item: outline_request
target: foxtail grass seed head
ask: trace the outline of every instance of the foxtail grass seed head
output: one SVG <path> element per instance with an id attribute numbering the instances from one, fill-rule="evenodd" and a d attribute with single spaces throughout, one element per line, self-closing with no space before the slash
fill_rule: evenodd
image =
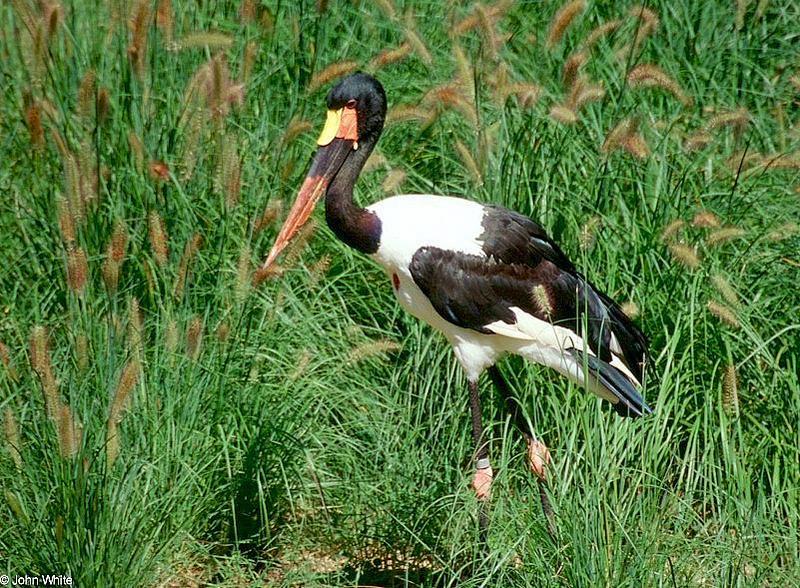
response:
<path id="1" fill-rule="evenodd" d="M 17 381 L 18 377 L 17 372 L 12 363 L 11 356 L 9 349 L 1 340 L 0 342 L 0 362 L 4 367 L 7 374 L 12 381 Z"/>
<path id="2" fill-rule="evenodd" d="M 266 267 L 260 267 L 253 273 L 252 284 L 256 288 L 266 281 L 272 279 L 282 276 L 286 268 L 277 263 L 273 263 Z"/>
<path id="3" fill-rule="evenodd" d="M 7 449 L 17 469 L 21 469 L 22 465 L 21 450 L 21 445 L 19 429 L 14 413 L 10 407 L 6 407 L 4 411 L 4 434 Z"/>
<path id="4" fill-rule="evenodd" d="M 186 336 L 186 355 L 192 360 L 196 360 L 198 359 L 202 349 L 203 329 L 203 320 L 198 316 L 194 316 L 187 327 Z"/>
<path id="5" fill-rule="evenodd" d="M 640 309 L 636 303 L 632 301 L 627 301 L 619 305 L 624 314 L 631 319 L 634 319 L 638 317 L 640 313 Z"/>
<path id="6" fill-rule="evenodd" d="M 405 42 L 398 46 L 398 47 L 386 49 L 373 58 L 370 63 L 370 69 L 374 71 L 401 61 L 408 57 L 412 52 L 412 48 L 409 42 Z"/>
<path id="7" fill-rule="evenodd" d="M 638 119 L 634 118 L 623 119 L 612 128 L 607 135 L 601 148 L 601 151 L 608 154 L 613 152 L 623 146 L 626 139 L 638 130 Z"/>
<path id="8" fill-rule="evenodd" d="M 30 143 L 35 151 L 39 151 L 45 146 L 44 131 L 41 119 L 41 112 L 37 103 L 33 102 L 26 108 L 25 119 L 30 138 Z"/>
<path id="9" fill-rule="evenodd" d="M 655 32 L 660 23 L 658 15 L 652 10 L 643 6 L 634 6 L 629 9 L 628 14 L 637 20 L 635 33 L 632 45 L 633 50 L 638 49 L 647 37 Z"/>
<path id="10" fill-rule="evenodd" d="M 523 108 L 532 108 L 537 102 L 541 94 L 541 87 L 535 84 L 529 83 L 516 83 L 507 85 L 507 91 L 509 95 L 515 96 L 519 105 Z"/>
<path id="11" fill-rule="evenodd" d="M 111 110 L 111 101 L 109 91 L 106 87 L 100 87 L 97 92 L 96 106 L 97 112 L 97 120 L 99 124 L 105 123 L 109 118 Z"/>
<path id="12" fill-rule="evenodd" d="M 77 159 L 73 153 L 68 152 L 62 156 L 62 163 L 64 175 L 64 186 L 71 213 L 76 221 L 76 225 L 83 221 L 85 217 L 85 211 L 84 202 L 81 191 L 81 175 Z"/>
<path id="13" fill-rule="evenodd" d="M 610 153 L 616 150 L 622 150 L 639 159 L 646 159 L 650 154 L 650 149 L 642 135 L 638 132 L 639 122 L 637 117 L 622 120 L 608 135 L 601 149 L 605 153 Z"/>
<path id="14" fill-rule="evenodd" d="M 231 36 L 221 32 L 209 31 L 190 32 L 179 41 L 178 46 L 181 49 L 205 48 L 213 52 L 228 49 L 233 45 L 233 39 Z"/>
<path id="15" fill-rule="evenodd" d="M 56 200 L 59 227 L 63 240 L 68 247 L 76 241 L 76 228 L 77 220 L 74 216 L 67 200 L 60 196 Z"/>
<path id="16" fill-rule="evenodd" d="M 83 293 L 86 285 L 89 271 L 87 258 L 84 250 L 80 247 L 73 247 L 68 250 L 67 255 L 67 282 L 70 290 L 79 295 Z"/>
<path id="17" fill-rule="evenodd" d="M 331 255 L 325 254 L 310 266 L 311 283 L 315 285 L 322 278 L 326 275 L 330 268 L 331 262 Z"/>
<path id="18" fill-rule="evenodd" d="M 386 125 L 392 125 L 398 123 L 411 121 L 418 122 L 424 122 L 430 117 L 430 110 L 426 109 L 414 104 L 401 104 L 389 108 L 386 118 Z"/>
<path id="19" fill-rule="evenodd" d="M 198 233 L 194 233 L 186 242 L 183 253 L 179 262 L 179 266 L 173 293 L 178 300 L 182 297 L 189 274 L 192 261 L 202 244 L 202 236 Z"/>
<path id="20" fill-rule="evenodd" d="M 66 459 L 74 457 L 81 447 L 83 434 L 83 427 L 75 417 L 69 405 L 67 404 L 62 404 L 59 408 L 58 433 L 59 435 L 59 448 L 62 457 Z"/>
<path id="21" fill-rule="evenodd" d="M 259 46 L 255 41 L 249 41 L 245 47 L 244 53 L 241 64 L 240 79 L 242 84 L 246 85 L 248 84 L 258 56 Z"/>
<path id="22" fill-rule="evenodd" d="M 120 270 L 120 264 L 116 262 L 109 256 L 107 256 L 103 263 L 101 270 L 104 283 L 109 294 L 114 294 L 118 289 Z"/>
<path id="23" fill-rule="evenodd" d="M 710 133 L 721 128 L 732 128 L 734 135 L 737 139 L 742 135 L 753 118 L 747 109 L 741 107 L 733 110 L 727 110 L 718 112 L 712 115 L 708 120 L 705 127 L 706 131 Z"/>
<path id="24" fill-rule="evenodd" d="M 497 23 L 498 19 L 489 8 L 477 3 L 474 7 L 474 12 L 478 19 L 479 29 L 483 38 L 485 48 L 488 52 L 489 57 L 493 60 L 497 60 L 500 49 L 510 36 L 497 30 Z"/>
<path id="25" fill-rule="evenodd" d="M 690 269 L 697 269 L 700 265 L 700 259 L 695 248 L 689 246 L 681 243 L 672 243 L 668 245 L 668 247 L 673 259 Z"/>
<path id="26" fill-rule="evenodd" d="M 90 118 L 94 115 L 96 87 L 96 72 L 92 69 L 88 69 L 81 80 L 78 91 L 77 98 L 76 110 L 79 116 L 86 118 Z"/>
<path id="27" fill-rule="evenodd" d="M 163 267 L 167 264 L 169 252 L 167 234 L 162 220 L 156 211 L 151 211 L 148 216 L 148 234 L 151 248 L 155 259 L 158 265 Z"/>
<path id="28" fill-rule="evenodd" d="M 393 1 L 391 0 L 375 0 L 374 3 L 384 14 L 387 17 L 391 20 L 397 20 L 397 10 Z"/>
<path id="29" fill-rule="evenodd" d="M 369 173 L 378 169 L 388 167 L 388 162 L 385 156 L 376 149 L 372 153 L 367 160 L 363 168 L 362 167 L 362 172 L 365 174 Z"/>
<path id="30" fill-rule="evenodd" d="M 622 21 L 618 19 L 613 19 L 615 20 L 608 21 L 599 25 L 592 30 L 583 43 L 584 48 L 589 49 L 601 39 L 611 34 L 619 28 L 622 23 Z"/>
<path id="31" fill-rule="evenodd" d="M 110 406 L 106 434 L 106 450 L 109 467 L 113 465 L 119 453 L 118 425 L 121 421 L 124 413 L 130 404 L 130 397 L 138 381 L 140 373 L 140 363 L 134 358 L 129 360 L 123 369 Z"/>
<path id="32" fill-rule="evenodd" d="M 51 371 L 47 330 L 42 326 L 37 326 L 32 329 L 30 340 L 30 360 L 33 370 L 40 375 L 47 371 Z"/>
<path id="33" fill-rule="evenodd" d="M 330 82 L 354 71 L 358 68 L 359 64 L 355 61 L 342 61 L 331 64 L 314 74 L 309 83 L 308 89 L 310 93 L 326 85 Z"/>
<path id="34" fill-rule="evenodd" d="M 649 31 L 653 31 L 658 28 L 660 21 L 658 14 L 651 9 L 644 6 L 640 5 L 631 7 L 628 11 L 628 13 L 631 17 L 639 19 L 643 22 L 645 27 L 647 27 Z"/>
<path id="35" fill-rule="evenodd" d="M 312 130 L 314 125 L 309 121 L 295 117 L 287 125 L 282 138 L 282 143 L 285 145 L 289 145 L 299 136 Z"/>
<path id="36" fill-rule="evenodd" d="M 163 182 L 168 180 L 170 176 L 169 166 L 165 162 L 157 160 L 151 160 L 148 164 L 148 171 L 150 178 L 156 182 Z"/>
<path id="37" fill-rule="evenodd" d="M 109 412 L 109 420 L 113 421 L 117 423 L 121 422 L 124 412 L 130 404 L 130 397 L 138 381 L 140 374 L 140 363 L 134 358 L 128 361 L 122 371 L 114 394 Z"/>
<path id="38" fill-rule="evenodd" d="M 6 502 L 16 518 L 22 525 L 27 526 L 29 522 L 29 518 L 27 516 L 20 500 L 16 493 L 10 490 L 6 489 L 4 491 Z"/>
<path id="39" fill-rule="evenodd" d="M 118 431 L 118 424 L 112 420 L 108 418 L 106 429 L 106 441 L 105 445 L 107 465 L 109 469 L 114 465 L 119 455 L 120 449 L 120 445 Z"/>
<path id="40" fill-rule="evenodd" d="M 681 88 L 675 80 L 668 75 L 659 67 L 653 64 L 639 64 L 630 71 L 627 76 L 627 80 L 629 85 L 634 88 L 651 88 L 655 87 L 660 88 L 670 93 L 685 106 L 691 106 L 692 100 Z"/>
<path id="41" fill-rule="evenodd" d="M 278 218 L 282 217 L 283 207 L 283 201 L 278 199 L 269 201 L 261 215 L 254 221 L 253 228 L 254 235 L 258 235 L 263 230 L 274 224 Z"/>
<path id="42" fill-rule="evenodd" d="M 583 226 L 581 230 L 580 240 L 579 241 L 581 249 L 585 251 L 591 249 L 595 242 L 597 233 L 602 224 L 602 219 L 598 216 L 591 216 Z"/>
<path id="43" fill-rule="evenodd" d="M 43 19 L 46 24 L 47 38 L 49 43 L 56 35 L 59 27 L 63 21 L 64 15 L 64 10 L 60 3 L 52 1 L 42 2 L 41 5 Z"/>
<path id="44" fill-rule="evenodd" d="M 181 176 L 184 181 L 190 180 L 193 174 L 195 167 L 200 155 L 201 141 L 206 125 L 207 120 L 206 111 L 199 108 L 189 108 L 185 124 L 185 137 L 182 149 L 182 153 L 180 165 L 182 172 Z"/>
<path id="45" fill-rule="evenodd" d="M 575 124 L 578 120 L 577 113 L 568 106 L 563 104 L 555 104 L 550 108 L 549 116 L 554 120 L 562 124 L 569 125 Z"/>
<path id="46" fill-rule="evenodd" d="M 78 153 L 78 164 L 81 200 L 85 209 L 92 205 L 96 204 L 98 196 L 98 185 L 99 179 L 95 165 L 96 157 L 93 143 L 87 139 L 81 142 L 80 149 Z"/>
<path id="47" fill-rule="evenodd" d="M 174 22 L 172 4 L 171 0 L 158 0 L 156 11 L 156 26 L 161 32 L 167 44 L 171 44 L 173 37 L 173 30 Z"/>
<path id="48" fill-rule="evenodd" d="M 781 225 L 767 234 L 767 239 L 774 242 L 782 241 L 792 237 L 800 233 L 800 227 L 797 223 L 789 222 Z"/>
<path id="49" fill-rule="evenodd" d="M 289 266 L 295 263 L 299 258 L 318 228 L 318 224 L 315 219 L 311 219 L 301 228 L 291 242 L 287 247 L 285 257 L 285 263 Z"/>
<path id="50" fill-rule="evenodd" d="M 147 45 L 148 31 L 150 20 L 150 0 L 138 0 L 134 6 L 129 25 L 131 36 L 127 52 L 133 70 L 139 80 L 143 80 L 146 71 L 147 61 Z"/>
<path id="51" fill-rule="evenodd" d="M 131 297 L 129 302 L 128 317 L 128 348 L 136 357 L 140 356 L 142 349 L 143 326 L 141 313 L 137 297 Z"/>
<path id="52" fill-rule="evenodd" d="M 513 5 L 513 2 L 508 0 L 501 0 L 490 5 L 476 4 L 467 16 L 456 22 L 451 28 L 449 32 L 450 36 L 454 38 L 481 27 L 494 27 L 497 23 Z"/>
<path id="53" fill-rule="evenodd" d="M 685 151 L 690 153 L 704 148 L 710 144 L 713 139 L 712 135 L 704 131 L 698 131 L 686 137 L 683 144 L 683 147 Z"/>
<path id="54" fill-rule="evenodd" d="M 800 169 L 800 152 L 795 152 L 791 153 L 783 153 L 765 156 L 764 157 L 761 162 L 761 167 L 765 170 L 796 170 Z"/>
<path id="55" fill-rule="evenodd" d="M 751 152 L 744 150 L 736 151 L 724 162 L 731 172 L 736 174 L 741 170 L 747 170 L 754 167 L 754 166 L 763 165 L 764 161 L 762 154 L 755 152 Z"/>
<path id="56" fill-rule="evenodd" d="M 386 339 L 371 341 L 355 347 L 350 351 L 348 359 L 350 364 L 355 364 L 369 358 L 397 351 L 401 349 L 401 345 L 397 342 Z"/>
<path id="57" fill-rule="evenodd" d="M 739 297 L 730 282 L 723 276 L 719 274 L 715 274 L 711 276 L 711 281 L 714 287 L 727 303 L 736 308 L 740 307 L 741 303 Z"/>
<path id="58" fill-rule="evenodd" d="M 540 309 L 545 318 L 549 321 L 552 319 L 553 307 L 550 298 L 546 289 L 542 284 L 534 286 L 531 292 L 531 299 L 534 303 L 536 307 Z"/>
<path id="59" fill-rule="evenodd" d="M 561 41 L 565 32 L 575 19 L 578 16 L 585 10 L 585 2 L 582 0 L 574 0 L 563 5 L 556 13 L 550 23 L 548 31 L 546 44 L 548 48 L 552 48 Z"/>
<path id="60" fill-rule="evenodd" d="M 463 87 L 459 84 L 445 84 L 433 88 L 427 92 L 422 101 L 422 106 L 431 106 L 445 110 L 450 109 L 457 111 L 465 117 L 476 130 L 478 126 L 478 119 L 474 104 L 465 93 Z M 427 117 L 431 115 L 423 110 L 422 116 Z"/>
<path id="61" fill-rule="evenodd" d="M 127 228 L 124 222 L 120 220 L 115 221 L 111 237 L 108 246 L 107 254 L 109 258 L 115 262 L 120 264 L 124 261 L 128 240 Z"/>
<path id="62" fill-rule="evenodd" d="M 581 69 L 588 60 L 588 53 L 583 50 L 571 53 L 565 62 L 562 71 L 562 82 L 565 88 L 571 88 L 576 79 Z"/>
<path id="63" fill-rule="evenodd" d="M 605 91 L 601 83 L 593 83 L 581 75 L 572 80 L 572 83 L 566 105 L 577 114 L 583 106 L 590 102 L 601 100 L 605 97 Z"/>
<path id="64" fill-rule="evenodd" d="M 218 176 L 219 187 L 224 197 L 225 204 L 228 210 L 235 208 L 239 201 L 241 186 L 241 161 L 234 141 L 226 142 L 223 149 L 222 158 Z"/>
<path id="65" fill-rule="evenodd" d="M 164 331 L 164 344 L 165 348 L 168 353 L 174 353 L 177 348 L 179 335 L 178 334 L 178 327 L 177 322 L 173 319 L 168 319 Z"/>
<path id="66" fill-rule="evenodd" d="M 705 210 L 701 210 L 696 213 L 692 221 L 692 226 L 699 228 L 714 228 L 720 226 L 719 218 L 712 212 Z"/>
<path id="67" fill-rule="evenodd" d="M 404 28 L 404 33 L 406 40 L 420 61 L 424 64 L 428 66 L 432 65 L 433 59 L 425 43 L 422 38 L 415 29 L 412 17 L 412 13 L 408 12 L 406 16 L 406 20 Z"/>
<path id="68" fill-rule="evenodd" d="M 84 333 L 79 333 L 75 339 L 75 350 L 77 366 L 80 372 L 85 372 L 89 365 L 89 343 L 87 335 Z"/>
<path id="69" fill-rule="evenodd" d="M 708 235 L 705 242 L 710 246 L 716 246 L 732 240 L 744 237 L 746 234 L 746 230 L 736 227 L 724 227 L 715 230 Z"/>
<path id="70" fill-rule="evenodd" d="M 397 168 L 391 170 L 386 176 L 382 184 L 382 189 L 385 194 L 397 194 L 406 177 L 406 172 L 401 169 Z"/>
<path id="71" fill-rule="evenodd" d="M 739 415 L 738 376 L 734 365 L 728 364 L 724 370 L 722 380 L 722 396 L 723 408 L 726 413 L 733 415 Z"/>
<path id="72" fill-rule="evenodd" d="M 243 0 L 240 5 L 239 14 L 240 22 L 245 25 L 255 22 L 258 14 L 258 6 L 256 0 Z"/>
<path id="73" fill-rule="evenodd" d="M 287 379 L 291 382 L 295 382 L 296 381 L 306 374 L 311 363 L 311 352 L 307 349 L 303 349 L 297 359 L 294 363 L 294 367 L 289 375 Z"/>
<path id="74" fill-rule="evenodd" d="M 225 343 L 228 341 L 230 334 L 230 326 L 228 322 L 222 320 L 218 325 L 215 331 L 215 335 L 217 339 L 220 343 Z"/>
<path id="75" fill-rule="evenodd" d="M 734 311 L 720 302 L 711 299 L 707 304 L 707 308 L 711 314 L 730 327 L 737 328 L 739 327 L 739 321 Z"/>
<path id="76" fill-rule="evenodd" d="M 128 141 L 131 152 L 133 156 L 133 160 L 136 171 L 143 174 L 146 156 L 144 146 L 141 140 L 133 130 L 130 130 L 128 134 Z"/>
<path id="77" fill-rule="evenodd" d="M 466 168 L 476 185 L 483 185 L 483 177 L 479 166 L 468 147 L 462 141 L 456 141 L 455 146 L 463 165 Z"/>
<path id="78" fill-rule="evenodd" d="M 281 183 L 287 182 L 294 172 L 296 166 L 297 160 L 293 158 L 288 158 L 285 163 L 281 169 L 279 177 L 280 177 Z"/>

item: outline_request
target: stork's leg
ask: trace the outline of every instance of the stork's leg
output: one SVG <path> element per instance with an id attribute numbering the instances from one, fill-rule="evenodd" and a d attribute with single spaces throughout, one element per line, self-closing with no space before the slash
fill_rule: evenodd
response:
<path id="1" fill-rule="evenodd" d="M 470 407 L 472 422 L 472 436 L 475 449 L 476 470 L 474 476 L 472 484 L 474 490 L 478 498 L 483 501 L 489 499 L 491 486 L 493 478 L 493 473 L 488 456 L 488 446 L 484 438 L 480 405 L 478 381 L 469 380 L 470 402 Z"/>
<path id="2" fill-rule="evenodd" d="M 488 371 L 494 385 L 500 393 L 517 427 L 522 433 L 525 439 L 527 447 L 527 459 L 530 470 L 542 481 L 546 481 L 546 469 L 551 460 L 550 453 L 544 442 L 537 438 L 529 422 L 524 416 L 519 403 L 512 393 L 510 388 L 497 367 L 492 365 Z"/>
<path id="3" fill-rule="evenodd" d="M 543 512 L 548 523 L 548 531 L 551 537 L 555 538 L 555 524 L 553 510 L 545 491 L 546 479 L 546 469 L 551 461 L 549 450 L 543 442 L 537 438 L 528 420 L 524 417 L 521 407 L 501 373 L 497 366 L 491 366 L 488 371 L 494 385 L 500 393 L 513 419 L 525 438 L 527 447 L 527 459 L 529 468 L 537 477 L 542 508 Z"/>
<path id="4" fill-rule="evenodd" d="M 489 519 L 487 509 L 487 503 L 490 495 L 493 473 L 488 456 L 488 446 L 484 438 L 480 405 L 478 380 L 469 380 L 470 408 L 472 423 L 472 434 L 475 451 L 476 468 L 472 484 L 477 497 L 481 501 L 478 512 L 479 532 L 480 541 L 484 549 L 488 548 L 487 543 Z"/>

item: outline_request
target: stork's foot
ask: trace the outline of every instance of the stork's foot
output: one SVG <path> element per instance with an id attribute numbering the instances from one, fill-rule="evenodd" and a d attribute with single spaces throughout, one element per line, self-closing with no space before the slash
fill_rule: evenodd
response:
<path id="1" fill-rule="evenodd" d="M 473 477 L 472 486 L 477 498 L 481 501 L 486 501 L 490 498 L 491 492 L 491 487 L 493 480 L 493 471 L 490 466 L 483 468 L 477 468 Z"/>
<path id="2" fill-rule="evenodd" d="M 530 470 L 542 481 L 546 481 L 546 468 L 552 462 L 549 450 L 545 444 L 537 439 L 533 438 L 526 438 L 528 453 L 527 457 Z"/>

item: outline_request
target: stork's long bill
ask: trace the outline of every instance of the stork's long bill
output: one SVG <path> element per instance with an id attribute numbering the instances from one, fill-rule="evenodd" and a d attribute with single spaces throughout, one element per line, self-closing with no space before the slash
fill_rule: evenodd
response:
<path id="1" fill-rule="evenodd" d="M 318 148 L 308 173 L 299 191 L 296 199 L 261 269 L 268 268 L 288 244 L 292 238 L 309 219 L 317 203 L 350 154 L 358 148 L 357 114 L 354 104 L 349 104 L 337 110 L 328 110 L 326 123 L 317 142 Z"/>

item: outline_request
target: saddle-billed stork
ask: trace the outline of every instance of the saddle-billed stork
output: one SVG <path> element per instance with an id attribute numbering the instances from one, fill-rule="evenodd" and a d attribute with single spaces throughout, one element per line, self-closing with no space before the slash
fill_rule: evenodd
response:
<path id="1" fill-rule="evenodd" d="M 536 437 L 494 363 L 507 352 L 552 368 L 611 403 L 618 414 L 634 418 L 652 412 L 638 391 L 647 357 L 647 339 L 615 302 L 589 282 L 538 224 L 517 212 L 460 198 L 418 194 L 393 196 L 363 208 L 354 203 L 353 187 L 383 129 L 387 104 L 383 86 L 368 74 L 356 73 L 341 80 L 327 95 L 327 121 L 317 142 L 318 148 L 306 178 L 262 269 L 268 268 L 309 217 L 324 194 L 327 223 L 341 241 L 373 258 L 387 271 L 399 303 L 405 310 L 439 330 L 449 340 L 468 379 L 475 458 L 473 487 L 479 499 L 487 499 L 493 476 L 481 421 L 478 386 L 479 377 L 486 369 L 527 440 L 529 468 L 543 481 L 550 452 Z"/>

